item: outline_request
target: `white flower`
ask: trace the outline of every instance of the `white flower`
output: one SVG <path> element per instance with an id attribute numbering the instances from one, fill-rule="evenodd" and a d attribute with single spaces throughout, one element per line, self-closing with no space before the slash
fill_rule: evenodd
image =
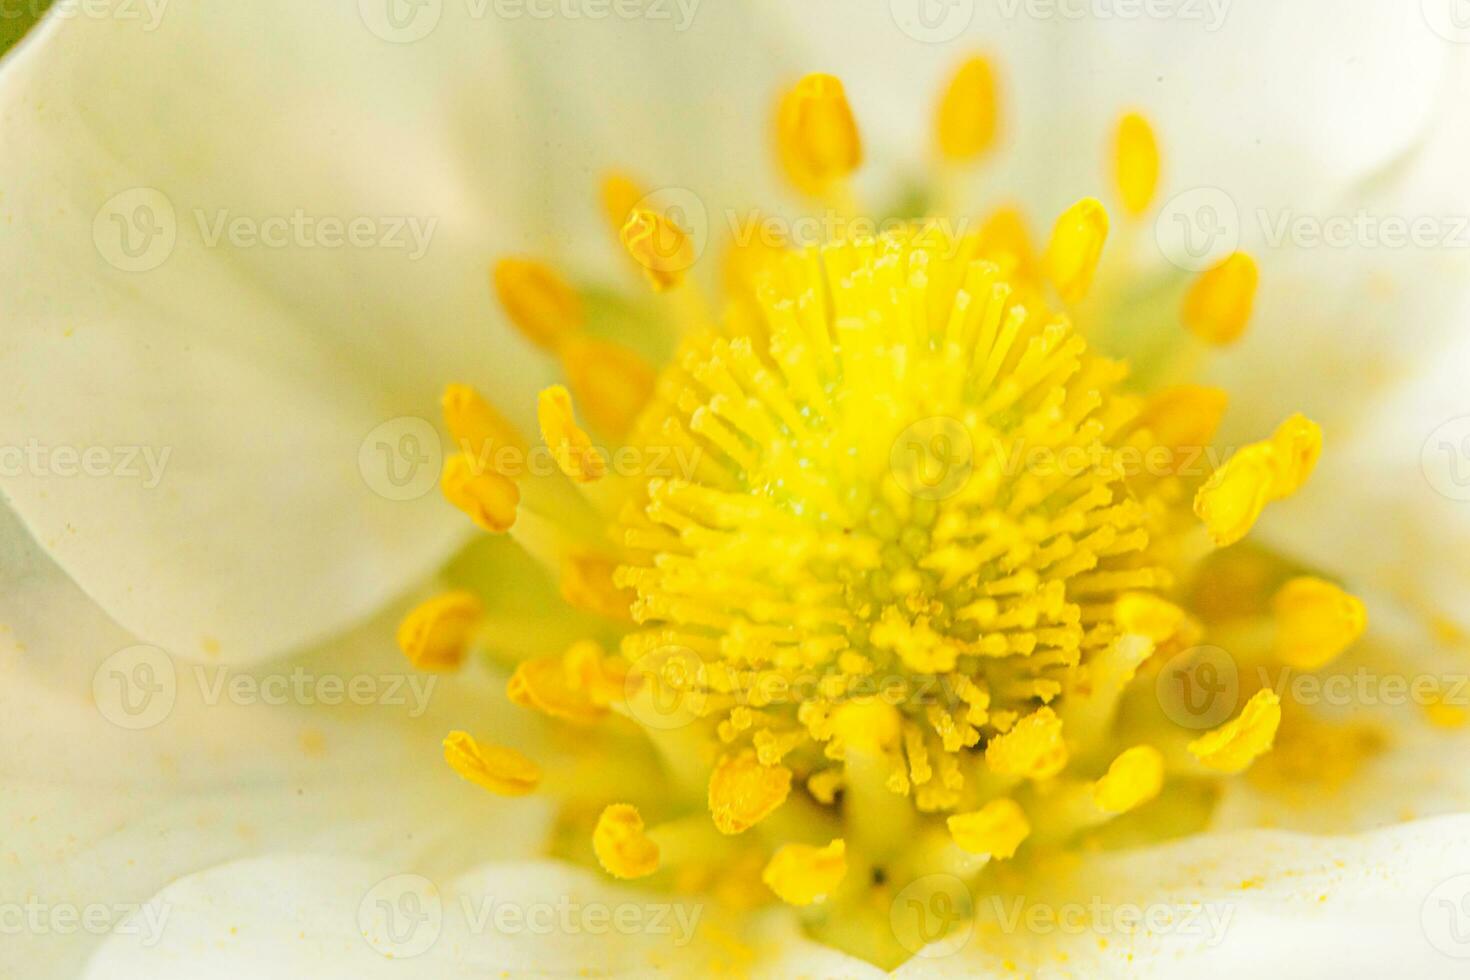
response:
<path id="1" fill-rule="evenodd" d="M 912 19 L 920 4 L 645 4 L 634 18 L 619 4 L 263 3 L 61 5 L 0 67 L 0 296 L 8 336 L 0 350 L 0 487 L 7 498 L 0 604 L 0 703 L 11 723 L 0 759 L 0 930 L 28 976 L 331 976 L 703 972 L 718 963 L 760 975 L 870 976 L 876 968 L 805 936 L 785 906 L 766 907 L 732 935 L 708 898 L 631 890 L 574 864 L 533 860 L 560 829 L 547 796 L 501 799 L 459 780 L 441 761 L 440 739 L 452 728 L 519 749 L 594 797 L 625 772 L 591 773 L 562 733 L 510 705 L 489 668 L 407 678 L 389 637 L 409 602 L 470 572 L 498 589 L 484 631 L 509 662 L 582 636 L 530 559 L 501 537 L 441 573 L 473 529 L 435 493 L 415 494 L 414 460 L 438 468 L 432 424 L 446 382 L 472 382 L 525 427 L 553 368 L 503 320 L 484 281 L 487 262 L 506 253 L 552 254 L 584 282 L 627 276 L 594 202 L 598 177 L 613 166 L 695 193 L 719 242 L 732 209 L 763 201 L 789 215 L 801 207 L 777 182 L 763 128 L 778 90 L 812 68 L 842 77 L 868 149 L 856 192 L 883 201 L 927 172 L 931 103 L 956 63 L 979 46 L 1002 71 L 1002 148 L 953 187 L 973 206 L 1015 199 L 1038 221 L 1111 186 L 1105 149 L 1120 110 L 1143 109 L 1164 148 L 1164 174 L 1147 221 L 1115 223 L 1126 262 L 1105 302 L 1148 330 L 1159 308 L 1125 289 L 1160 270 L 1151 215 L 1173 202 L 1222 201 L 1262 274 L 1250 331 L 1207 369 L 1233 396 L 1220 445 L 1244 445 L 1299 409 L 1322 425 L 1327 448 L 1310 485 L 1266 514 L 1253 540 L 1346 583 L 1372 611 L 1370 636 L 1315 677 L 1317 695 L 1289 687 L 1308 672 L 1274 672 L 1285 697 L 1342 709 L 1322 729 L 1300 729 L 1248 779 L 1226 781 L 1208 833 L 1077 860 L 1066 891 L 974 892 L 956 876 L 891 905 L 889 928 L 914 955 L 899 976 L 1005 974 L 1003 948 L 1045 975 L 1234 975 L 1247 968 L 1298 975 L 1456 975 L 1470 941 L 1470 795 L 1454 707 L 1388 695 L 1387 678 L 1433 679 L 1436 697 L 1464 673 L 1470 464 L 1464 313 L 1470 192 L 1462 181 L 1464 54 L 1428 0 L 1418 10 L 1313 1 L 1283 5 L 949 4 L 943 23 Z M 1394 247 L 1392 225 L 1427 218 L 1424 242 Z M 138 682 L 156 693 L 141 719 L 126 700 Z M 1335 675 L 1353 692 L 1340 706 L 1319 693 Z M 1315 244 L 1312 232 L 1346 227 L 1346 243 Z M 322 679 L 363 679 L 354 698 Z"/>

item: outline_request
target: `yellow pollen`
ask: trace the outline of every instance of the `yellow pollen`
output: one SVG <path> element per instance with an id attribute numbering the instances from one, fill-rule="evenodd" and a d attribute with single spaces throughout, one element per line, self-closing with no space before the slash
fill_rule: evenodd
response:
<path id="1" fill-rule="evenodd" d="M 622 230 L 635 208 L 646 195 L 640 185 L 629 176 L 621 172 L 613 171 L 604 176 L 600 185 L 600 200 L 605 218 L 615 237 L 621 242 Z"/>
<path id="2" fill-rule="evenodd" d="M 586 685 L 589 675 L 579 646 L 575 645 L 568 651 L 571 656 L 545 655 L 520 662 L 507 684 L 507 696 L 512 703 L 576 725 L 591 725 L 607 715 L 606 701 L 595 696 L 593 690 Z"/>
<path id="3" fill-rule="evenodd" d="M 1109 229 L 1108 215 L 1101 203 L 1091 197 L 1075 204 L 1060 216 L 1055 224 L 1044 259 L 1046 272 L 1064 302 L 1071 304 L 1081 300 L 1089 290 Z"/>
<path id="4" fill-rule="evenodd" d="M 1365 629 L 1367 617 L 1363 601 L 1330 583 L 1317 578 L 1299 577 L 1289 581 L 1277 592 L 1273 600 L 1276 630 L 1276 655 L 1283 663 L 1298 669 L 1312 671 L 1327 665 L 1357 639 Z"/>
<path id="5" fill-rule="evenodd" d="M 562 598 L 572 607 L 613 619 L 630 620 L 630 608 L 634 597 L 632 593 L 617 587 L 614 581 L 615 562 L 605 556 L 593 554 L 573 554 L 564 560 L 561 567 L 560 588 Z"/>
<path id="6" fill-rule="evenodd" d="M 963 63 L 950 80 L 939 103 L 936 122 L 936 133 L 941 154 L 950 160 L 969 161 L 977 159 L 995 144 L 998 126 L 998 103 L 996 75 L 990 62 L 982 56 L 974 56 Z"/>
<path id="7" fill-rule="evenodd" d="M 1262 689 L 1251 698 L 1238 716 L 1189 743 L 1188 750 L 1208 769 L 1231 774 L 1243 771 L 1257 758 L 1270 749 L 1281 720 L 1280 697 L 1270 690 Z"/>
<path id="8" fill-rule="evenodd" d="M 716 766 L 709 781 L 708 803 L 716 828 L 722 833 L 729 835 L 739 834 L 768 816 L 785 801 L 790 791 L 792 775 L 790 770 L 781 765 L 763 766 L 752 751 L 747 751 L 736 755 L 725 755 Z"/>
<path id="9" fill-rule="evenodd" d="M 520 497 L 516 484 L 507 477 L 488 469 L 481 469 L 478 463 L 464 453 L 450 455 L 445 461 L 440 483 L 442 492 L 447 500 L 471 518 L 477 526 L 491 533 L 504 533 L 514 525 Z"/>
<path id="10" fill-rule="evenodd" d="M 956 844 L 967 852 L 988 855 L 994 859 L 1007 859 L 1013 856 L 1021 843 L 1029 836 L 1031 828 L 1022 808 L 1011 799 L 1002 797 L 991 800 L 981 810 L 953 815 L 947 818 L 947 826 Z"/>
<path id="11" fill-rule="evenodd" d="M 464 779 L 500 795 L 511 796 L 525 795 L 534 791 L 541 779 L 541 770 L 538 765 L 518 751 L 508 747 L 495 745 L 480 745 L 465 731 L 452 731 L 445 738 L 443 743 L 446 762 Z"/>
<path id="12" fill-rule="evenodd" d="M 517 258 L 505 258 L 496 263 L 492 277 L 495 290 L 502 306 L 514 326 L 531 342 L 547 350 L 555 350 L 565 337 L 580 330 L 585 322 L 582 302 L 575 290 L 551 267 L 539 261 Z"/>
<path id="13" fill-rule="evenodd" d="M 823 900 L 837 888 L 847 871 L 844 840 L 838 838 L 823 847 L 801 844 L 787 844 L 778 849 L 764 868 L 761 879 L 785 903 L 795 906 L 806 906 Z"/>
<path id="14" fill-rule="evenodd" d="M 834 734 L 840 737 L 846 745 L 868 752 L 880 752 L 893 746 L 898 740 L 901 729 L 901 719 L 897 710 L 890 705 L 877 701 L 851 702 L 843 705 L 834 713 L 832 726 Z"/>
<path id="15" fill-rule="evenodd" d="M 1106 774 L 1093 785 L 1093 799 L 1100 809 L 1115 814 L 1127 812 L 1155 798 L 1162 788 L 1164 777 L 1164 760 L 1162 754 L 1153 746 L 1141 745 L 1127 750 L 1114 759 Z"/>
<path id="16" fill-rule="evenodd" d="M 1285 498 L 1300 488 L 1313 471 L 1321 449 L 1321 433 L 1316 424 L 1300 415 L 1294 415 L 1281 424 L 1270 439 L 1242 447 L 1199 489 L 1194 502 L 1195 513 L 1204 522 L 1216 547 L 1225 547 L 1238 541 L 1250 531 L 1268 502 Z"/>
<path id="17" fill-rule="evenodd" d="M 684 230 L 662 213 L 639 207 L 630 213 L 620 232 L 621 241 L 627 251 L 642 268 L 647 280 L 656 292 L 665 292 L 680 284 L 686 271 L 695 263 L 693 244 Z"/>
<path id="18" fill-rule="evenodd" d="M 617 437 L 624 436 L 652 395 L 656 373 L 639 354 L 623 346 L 584 336 L 567 341 L 560 352 L 570 388 L 595 429 Z"/>
<path id="19" fill-rule="evenodd" d="M 1182 314 L 1183 321 L 1191 332 L 1205 342 L 1218 346 L 1227 345 L 1237 340 L 1243 333 L 1251 315 L 1258 282 L 1258 270 L 1254 259 L 1247 253 L 1237 251 L 1201 274 L 1191 286 L 1185 297 Z"/>
<path id="20" fill-rule="evenodd" d="M 1069 754 L 1062 737 L 1062 722 L 1051 708 L 1043 707 L 1018 721 L 1009 731 L 993 739 L 986 747 L 985 758 L 990 770 L 999 775 L 1024 777 L 1033 780 L 1043 780 L 1056 775 L 1065 767 Z"/>
<path id="21" fill-rule="evenodd" d="M 438 671 L 457 669 L 463 662 L 473 628 L 483 615 L 483 604 L 472 594 L 459 589 L 432 598 L 422 603 L 405 616 L 397 631 L 397 644 L 413 666 L 421 670 Z"/>
<path id="22" fill-rule="evenodd" d="M 814 193 L 852 173 L 861 163 L 862 149 L 857 127 L 841 82 L 835 77 L 825 74 L 809 74 L 783 95 L 778 106 L 776 128 L 779 159 L 793 183 L 801 190 Z"/>
<path id="23" fill-rule="evenodd" d="M 1153 129 L 1145 117 L 1137 113 L 1128 113 L 1121 118 L 1117 126 L 1114 151 L 1115 175 L 1120 195 L 1125 208 L 1131 215 L 1138 216 L 1145 212 L 1152 201 L 1157 187 L 1159 175 L 1159 151 Z"/>
<path id="24" fill-rule="evenodd" d="M 564 474 L 577 483 L 592 483 L 606 475 L 606 461 L 596 450 L 587 434 L 576 423 L 570 394 L 564 386 L 550 386 L 541 392 L 538 399 L 538 418 L 543 438 Z"/>
<path id="25" fill-rule="evenodd" d="M 528 447 L 518 431 L 488 402 L 469 385 L 451 384 L 446 387 L 441 400 L 445 422 L 458 448 L 482 468 L 488 467 L 494 469 L 498 451 L 507 446 L 523 459 Z"/>
<path id="26" fill-rule="evenodd" d="M 1185 618 L 1185 612 L 1173 604 L 1150 593 L 1129 592 L 1120 596 L 1115 603 L 1114 618 L 1123 633 L 1145 636 L 1157 645 L 1175 635 Z"/>
<path id="27" fill-rule="evenodd" d="M 599 817 L 593 833 L 593 845 L 598 861 L 609 874 L 621 879 L 637 879 L 653 874 L 659 869 L 660 851 L 658 845 L 646 835 L 643 820 L 636 808 L 627 804 L 614 804 L 605 808 Z"/>

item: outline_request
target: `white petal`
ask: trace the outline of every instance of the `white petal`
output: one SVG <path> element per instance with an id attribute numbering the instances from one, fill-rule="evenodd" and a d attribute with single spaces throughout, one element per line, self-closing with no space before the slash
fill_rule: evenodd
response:
<path id="1" fill-rule="evenodd" d="M 1407 824 L 1361 836 L 1320 838 L 1266 831 L 1193 837 L 1170 845 L 1088 859 L 1066 885 L 1017 897 L 977 899 L 987 925 L 966 950 L 944 958 L 915 958 L 895 972 L 898 977 L 965 976 L 996 968 L 997 949 L 1030 947 L 1037 959 L 1021 961 L 1041 977 L 1237 978 L 1246 975 L 1318 978 L 1408 976 L 1431 978 L 1463 976 L 1470 938 L 1470 817 L 1458 816 Z"/>
<path id="2" fill-rule="evenodd" d="M 721 964 L 757 976 L 877 977 L 882 972 L 784 933 L 785 946 L 756 945 L 754 963 L 720 942 L 713 926 L 718 913 L 703 902 L 616 887 L 592 872 L 547 861 L 486 865 L 452 880 L 440 880 L 390 864 L 283 856 L 221 866 L 179 881 L 151 899 L 150 906 L 169 912 L 165 927 L 157 937 L 113 935 L 93 960 L 87 976 L 110 979 L 232 976 L 449 978 L 453 977 L 610 975 L 687 977 L 711 974 Z"/>
<path id="3" fill-rule="evenodd" d="M 375 857 L 439 869 L 534 852 L 540 848 L 549 812 L 541 799 L 501 800 L 459 779 L 443 762 L 440 738 L 453 726 L 542 755 L 533 730 L 503 698 L 503 685 L 474 677 L 426 679 L 409 673 L 391 644 L 392 622 L 374 620 L 359 633 L 315 654 L 252 672 L 229 672 L 223 665 L 175 663 L 111 623 L 24 535 L 12 515 L 0 514 L 0 710 L 8 733 L 0 743 L 0 894 L 6 902 L 35 902 L 47 917 L 95 907 L 111 926 L 125 906 L 142 901 L 179 875 L 231 859 L 283 848 Z M 4 936 L 6 965 L 28 976 L 71 976 L 102 937 L 98 931 L 47 927 Z"/>
<path id="4" fill-rule="evenodd" d="M 530 250 L 582 261 L 615 259 L 595 201 L 597 173 L 624 164 L 654 183 L 689 185 L 708 201 L 712 227 L 724 216 L 710 186 L 750 187 L 767 96 L 769 45 L 727 42 L 739 11 L 703 11 L 686 33 L 675 20 L 556 22 L 494 17 L 495 6 L 427 4 L 443 18 L 417 43 L 393 43 L 364 3 L 167 5 L 154 23 L 145 4 L 127 5 L 142 19 L 53 14 L 7 62 L 0 80 L 0 219 L 0 311 L 9 327 L 0 367 L 0 488 L 64 568 L 126 628 L 181 655 L 249 661 L 334 633 L 423 577 L 462 539 L 464 522 L 434 493 L 436 396 L 448 380 L 475 382 L 529 421 L 534 388 L 548 377 L 547 366 L 511 335 L 491 305 L 485 270 L 493 255 Z M 297 232 L 296 219 L 364 220 L 366 247 L 325 247 L 319 225 Z M 92 476 L 67 476 L 78 462 L 51 463 L 51 450 L 92 451 Z M 249 244 L 256 228 L 284 246 Z M 157 475 L 128 446 L 152 452 Z M 124 232 L 138 256 L 122 252 Z"/>

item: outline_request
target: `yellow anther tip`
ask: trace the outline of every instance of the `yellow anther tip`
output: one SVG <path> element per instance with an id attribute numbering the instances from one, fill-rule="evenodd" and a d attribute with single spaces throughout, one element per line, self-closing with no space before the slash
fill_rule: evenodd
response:
<path id="1" fill-rule="evenodd" d="M 1317 670 L 1330 662 L 1361 636 L 1367 625 L 1367 610 L 1361 600 L 1331 583 L 1312 577 L 1299 577 L 1289 581 L 1276 593 L 1273 602 L 1276 630 L 1276 651 L 1278 659 L 1289 666 L 1303 670 Z"/>
<path id="2" fill-rule="evenodd" d="M 754 752 L 746 751 L 736 755 L 727 755 L 719 761 L 709 780 L 708 803 L 716 828 L 722 833 L 729 835 L 739 834 L 768 816 L 784 802 L 789 794 L 792 775 L 790 770 L 781 765 L 767 766 L 760 764 Z"/>
<path id="3" fill-rule="evenodd" d="M 797 188 L 811 192 L 818 191 L 831 182 L 846 177 L 861 164 L 862 148 L 857 126 L 840 80 L 828 74 L 814 73 L 804 77 L 781 98 L 777 113 L 777 138 L 780 160 Z"/>
<path id="4" fill-rule="evenodd" d="M 449 384 L 440 399 L 446 426 L 459 449 L 482 465 L 492 466 L 498 450 L 507 446 L 522 454 L 527 448 L 525 441 L 510 423 L 471 386 L 462 384 Z"/>
<path id="5" fill-rule="evenodd" d="M 967 852 L 988 855 L 994 859 L 1007 859 L 1013 856 L 1020 844 L 1029 836 L 1031 828 L 1022 808 L 1010 798 L 998 798 L 989 802 L 978 811 L 952 815 L 947 820 L 947 826 L 956 844 Z"/>
<path id="6" fill-rule="evenodd" d="M 1068 760 L 1068 752 L 1062 736 L 1062 722 L 1051 708 L 1043 707 L 1021 719 L 1007 732 L 992 739 L 986 747 L 985 758 L 990 769 L 998 775 L 1023 777 L 1035 780 L 1043 780 L 1056 775 L 1064 769 Z"/>
<path id="7" fill-rule="evenodd" d="M 1127 812 L 1155 798 L 1163 786 L 1165 767 L 1162 754 L 1153 746 L 1141 745 L 1128 749 L 1115 758 L 1105 775 L 1093 785 L 1093 799 L 1100 809 L 1114 814 Z"/>
<path id="8" fill-rule="evenodd" d="M 990 62 L 984 56 L 974 56 L 965 61 L 952 77 L 939 102 L 936 121 L 936 133 L 940 152 L 947 159 L 958 161 L 975 160 L 993 147 L 996 140 L 999 113 L 996 75 Z"/>
<path id="9" fill-rule="evenodd" d="M 594 448 L 589 437 L 576 423 L 571 396 L 565 387 L 557 385 L 543 390 L 538 397 L 538 418 L 544 441 L 551 450 L 562 472 L 575 482 L 590 483 L 602 478 L 606 472 L 606 461 Z"/>
<path id="10" fill-rule="evenodd" d="M 693 245 L 685 231 L 663 214 L 646 208 L 634 207 L 620 230 L 620 239 L 628 253 L 644 270 L 645 276 L 655 291 L 666 291 L 678 285 L 695 260 Z"/>
<path id="11" fill-rule="evenodd" d="M 787 844 L 778 849 L 763 870 L 762 880 L 785 903 L 795 906 L 806 906 L 823 900 L 835 890 L 847 872 L 844 840 L 838 838 L 823 847 L 800 844 Z"/>
<path id="12" fill-rule="evenodd" d="M 1087 198 L 1075 204 L 1060 216 L 1055 224 L 1045 257 L 1047 275 L 1065 302 L 1074 303 L 1085 297 L 1091 285 L 1109 229 L 1109 219 L 1105 208 L 1097 199 Z"/>
<path id="13" fill-rule="evenodd" d="M 1136 217 L 1145 212 L 1152 201 L 1157 187 L 1159 175 L 1159 151 L 1153 128 L 1145 117 L 1134 111 L 1121 117 L 1117 127 L 1114 150 L 1115 177 L 1125 210 Z"/>
<path id="14" fill-rule="evenodd" d="M 514 525 L 520 497 L 516 484 L 505 476 L 482 467 L 464 453 L 450 455 L 445 461 L 440 483 L 444 497 L 472 519 L 477 526 L 491 533 L 504 533 Z"/>
<path id="15" fill-rule="evenodd" d="M 1161 643 L 1173 636 L 1184 621 L 1185 612 L 1177 606 L 1151 593 L 1130 592 L 1122 595 L 1116 600 L 1114 607 L 1114 617 L 1119 629 L 1124 633 L 1144 636 L 1156 644 Z"/>
<path id="16" fill-rule="evenodd" d="M 1271 748 L 1281 720 L 1280 697 L 1272 691 L 1264 689 L 1256 693 L 1237 717 L 1189 743 L 1187 747 L 1203 766 L 1215 771 L 1231 774 L 1243 771 L 1257 758 Z"/>
<path id="17" fill-rule="evenodd" d="M 476 596 L 466 591 L 458 590 L 434 597 L 420 604 L 403 619 L 396 634 L 398 645 L 412 665 L 421 670 L 438 671 L 455 669 L 463 662 L 471 632 L 483 614 L 483 606 Z"/>
<path id="18" fill-rule="evenodd" d="M 1237 251 L 1200 275 L 1186 293 L 1181 316 L 1187 328 L 1196 336 L 1212 345 L 1221 346 L 1233 343 L 1243 334 L 1251 315 L 1258 284 L 1258 269 L 1254 259 L 1247 253 Z"/>
<path id="19" fill-rule="evenodd" d="M 600 864 L 609 874 L 621 879 L 636 879 L 653 874 L 659 867 L 660 853 L 658 845 L 646 835 L 643 821 L 637 809 L 629 804 L 614 804 L 605 808 L 599 817 L 593 833 L 593 847 Z"/>
<path id="20" fill-rule="evenodd" d="M 535 260 L 519 258 L 503 258 L 494 265 L 492 281 L 500 303 L 514 326 L 529 340 L 542 348 L 554 350 L 565 337 L 580 330 L 584 321 L 583 303 L 576 291 L 549 265 Z"/>
<path id="21" fill-rule="evenodd" d="M 594 427 L 601 431 L 621 436 L 631 429 L 638 415 L 652 396 L 656 379 L 656 372 L 639 354 L 623 346 L 583 336 L 569 341 L 561 349 L 562 361 L 570 387 Z"/>
<path id="22" fill-rule="evenodd" d="M 446 762 L 464 779 L 500 795 L 513 796 L 525 795 L 533 791 L 540 782 L 541 771 L 539 766 L 523 754 L 509 747 L 493 745 L 480 745 L 465 731 L 452 731 L 444 738 L 443 745 Z"/>
<path id="23" fill-rule="evenodd" d="M 599 190 L 600 202 L 606 219 L 614 234 L 619 237 L 634 208 L 645 196 L 641 187 L 629 176 L 623 173 L 614 171 L 607 174 L 602 179 Z"/>
<path id="24" fill-rule="evenodd" d="M 1195 513 L 1205 524 L 1216 547 L 1225 547 L 1238 541 L 1250 531 L 1268 502 L 1285 498 L 1296 492 L 1312 474 L 1321 452 L 1322 436 L 1320 427 L 1299 413 L 1285 420 L 1268 440 L 1243 446 L 1197 492 L 1194 504 Z"/>

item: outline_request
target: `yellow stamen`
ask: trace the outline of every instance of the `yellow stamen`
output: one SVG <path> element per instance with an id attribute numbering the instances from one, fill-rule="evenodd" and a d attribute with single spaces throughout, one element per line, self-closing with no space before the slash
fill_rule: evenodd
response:
<path id="1" fill-rule="evenodd" d="M 1154 132 L 1147 119 L 1138 113 L 1128 113 L 1121 118 L 1116 131 L 1114 152 L 1115 176 L 1124 208 L 1136 217 L 1146 211 L 1154 196 L 1159 178 L 1159 152 Z"/>
<path id="2" fill-rule="evenodd" d="M 792 182 L 801 190 L 814 193 L 850 175 L 861 163 L 862 149 L 857 127 L 840 80 L 828 74 L 808 74 L 783 96 L 777 110 L 777 141 L 780 160 Z"/>
<path id="3" fill-rule="evenodd" d="M 1193 334 L 1210 344 L 1220 346 L 1232 343 L 1242 335 L 1251 315 L 1258 282 L 1258 270 L 1254 259 L 1247 253 L 1237 251 L 1203 273 L 1191 286 L 1185 297 L 1182 314 L 1185 325 Z"/>
<path id="4" fill-rule="evenodd" d="M 1037 260 L 1024 215 L 1017 207 L 1000 207 L 987 217 L 978 234 L 978 254 L 995 262 L 1003 268 L 1012 268 L 1020 275 L 1028 278 L 1034 275 Z"/>
<path id="5" fill-rule="evenodd" d="M 620 237 L 625 249 L 642 268 L 648 281 L 655 291 L 662 292 L 672 289 L 682 281 L 685 272 L 695 263 L 694 245 L 684 230 L 663 214 L 644 208 L 634 208 L 621 230 Z"/>
<path id="6" fill-rule="evenodd" d="M 492 279 L 500 302 L 514 326 L 530 341 L 545 349 L 554 350 L 565 337 L 580 330 L 585 319 L 582 302 L 575 290 L 551 267 L 539 261 L 516 258 L 504 258 L 494 266 Z"/>
<path id="7" fill-rule="evenodd" d="M 1185 618 L 1185 612 L 1177 606 L 1151 593 L 1130 592 L 1119 596 L 1114 605 L 1114 619 L 1122 633 L 1145 636 L 1156 644 L 1161 643 L 1175 635 Z"/>
<path id="8" fill-rule="evenodd" d="M 483 615 L 483 606 L 477 597 L 467 591 L 455 590 L 432 598 L 422 603 L 405 616 L 396 632 L 398 645 L 412 665 L 421 670 L 437 671 L 457 669 L 463 662 L 472 630 Z"/>
<path id="9" fill-rule="evenodd" d="M 1276 655 L 1283 663 L 1301 670 L 1317 670 L 1332 661 L 1361 635 L 1366 625 L 1366 610 L 1361 600 L 1330 583 L 1317 578 L 1299 577 L 1289 581 L 1277 592 L 1273 600 L 1276 628 Z"/>
<path id="10" fill-rule="evenodd" d="M 577 725 L 593 724 L 607 715 L 606 704 L 600 704 L 582 684 L 586 674 L 580 662 L 569 663 L 561 655 L 547 655 L 520 662 L 507 684 L 507 697 L 513 703 Z"/>
<path id="11" fill-rule="evenodd" d="M 715 768 L 709 782 L 708 803 L 716 828 L 722 833 L 730 835 L 741 833 L 766 817 L 785 801 L 790 791 L 792 772 L 783 765 L 761 765 L 754 752 L 748 750 L 737 755 L 725 755 Z"/>
<path id="12" fill-rule="evenodd" d="M 1164 777 L 1164 758 L 1157 748 L 1141 744 L 1127 750 L 1114 759 L 1106 774 L 1093 785 L 1093 798 L 1098 807 L 1110 813 L 1125 813 L 1156 797 L 1162 788 Z"/>
<path id="13" fill-rule="evenodd" d="M 1106 210 L 1096 199 L 1087 198 L 1075 204 L 1057 219 L 1044 259 L 1047 275 L 1065 302 L 1074 303 L 1084 298 L 1090 287 L 1108 233 L 1109 221 Z"/>
<path id="14" fill-rule="evenodd" d="M 446 458 L 441 478 L 441 490 L 446 499 L 466 514 L 481 528 L 492 533 L 504 533 L 514 525 L 520 497 L 516 484 L 508 478 L 491 470 L 482 469 L 467 454 L 459 453 Z"/>
<path id="15" fill-rule="evenodd" d="M 803 906 L 822 901 L 835 890 L 847 872 L 844 840 L 838 838 L 823 847 L 800 844 L 787 844 L 779 848 L 764 868 L 762 879 L 771 890 L 786 903 L 795 906 Z"/>
<path id="16" fill-rule="evenodd" d="M 1156 445 L 1167 447 L 1172 453 L 1167 470 L 1171 473 L 1201 465 L 1205 449 L 1211 445 L 1228 405 L 1228 395 L 1222 389 L 1196 385 L 1180 385 L 1160 390 L 1149 398 L 1140 413 L 1138 424 L 1149 431 Z"/>
<path id="17" fill-rule="evenodd" d="M 522 459 L 528 448 L 527 444 L 511 423 L 470 386 L 461 384 L 451 384 L 446 387 L 441 400 L 446 425 L 458 448 L 476 462 L 479 467 L 497 469 L 495 462 L 499 451 L 506 446 Z"/>
<path id="18" fill-rule="evenodd" d="M 1031 828 L 1022 808 L 1010 798 L 995 798 L 977 811 L 952 815 L 947 820 L 947 825 L 956 844 L 967 852 L 988 855 L 994 859 L 1006 859 L 1012 857 L 1019 846 L 1030 834 Z"/>
<path id="19" fill-rule="evenodd" d="M 1284 421 L 1269 440 L 1250 444 L 1237 451 L 1198 491 L 1194 504 L 1195 512 L 1205 524 L 1216 546 L 1225 547 L 1243 538 L 1254 525 L 1268 502 L 1285 498 L 1300 488 L 1313 471 L 1321 450 L 1321 433 L 1316 424 L 1298 414 Z"/>
<path id="20" fill-rule="evenodd" d="M 578 483 L 593 483 L 606 474 L 606 463 L 603 457 L 595 450 L 589 437 L 576 423 L 570 394 L 564 386 L 550 386 L 541 392 L 538 399 L 538 417 L 543 438 L 564 474 Z"/>
<path id="21" fill-rule="evenodd" d="M 615 619 L 631 620 L 630 609 L 634 596 L 630 591 L 619 588 L 613 580 L 617 562 L 599 554 L 572 554 L 564 560 L 561 567 L 560 586 L 562 598 L 572 607 Z"/>
<path id="22" fill-rule="evenodd" d="M 580 640 L 570 646 L 561 659 L 564 676 L 570 689 L 584 695 L 591 704 L 601 708 L 624 698 L 628 692 L 628 672 L 625 665 L 606 656 L 601 646 L 594 640 Z"/>
<path id="23" fill-rule="evenodd" d="M 881 752 L 890 748 L 899 740 L 901 720 L 898 711 L 891 705 L 878 701 L 854 701 L 841 706 L 833 715 L 832 732 L 842 738 L 845 744 L 869 752 Z"/>
<path id="24" fill-rule="evenodd" d="M 605 218 L 615 237 L 621 241 L 622 230 L 637 205 L 646 195 L 640 185 L 629 176 L 621 172 L 613 171 L 605 175 L 600 186 L 600 199 Z"/>
<path id="25" fill-rule="evenodd" d="M 446 762 L 464 779 L 500 795 L 513 796 L 525 795 L 533 791 L 540 782 L 541 770 L 537 764 L 515 749 L 496 745 L 480 745 L 465 731 L 452 731 L 444 738 L 443 745 Z"/>
<path id="26" fill-rule="evenodd" d="M 649 876 L 658 870 L 660 854 L 658 845 L 646 835 L 643 820 L 635 807 L 627 804 L 614 804 L 605 808 L 599 817 L 593 833 L 593 848 L 599 862 L 608 873 L 620 879 L 634 879 Z"/>
<path id="27" fill-rule="evenodd" d="M 989 767 L 995 774 L 1041 780 L 1054 776 L 1064 768 L 1068 759 L 1068 752 L 1062 737 L 1062 722 L 1051 708 L 1043 707 L 1018 721 L 1009 731 L 992 739 L 986 747 L 985 757 Z"/>
<path id="28" fill-rule="evenodd" d="M 562 348 L 562 361 L 570 387 L 595 429 L 618 437 L 625 435 L 652 395 L 655 381 L 655 372 L 639 354 L 623 346 L 584 336 L 568 341 Z"/>
<path id="29" fill-rule="evenodd" d="M 1237 773 L 1243 771 L 1257 758 L 1270 749 L 1281 720 L 1280 697 L 1269 689 L 1262 689 L 1251 698 L 1237 717 L 1189 743 L 1188 750 L 1206 768 L 1225 773 Z"/>
<path id="30" fill-rule="evenodd" d="M 939 103 L 936 122 L 936 135 L 942 156 L 955 161 L 969 161 L 977 159 L 995 144 L 998 126 L 998 102 L 995 72 L 989 61 L 981 56 L 974 56 L 964 62 L 952 77 Z"/>

